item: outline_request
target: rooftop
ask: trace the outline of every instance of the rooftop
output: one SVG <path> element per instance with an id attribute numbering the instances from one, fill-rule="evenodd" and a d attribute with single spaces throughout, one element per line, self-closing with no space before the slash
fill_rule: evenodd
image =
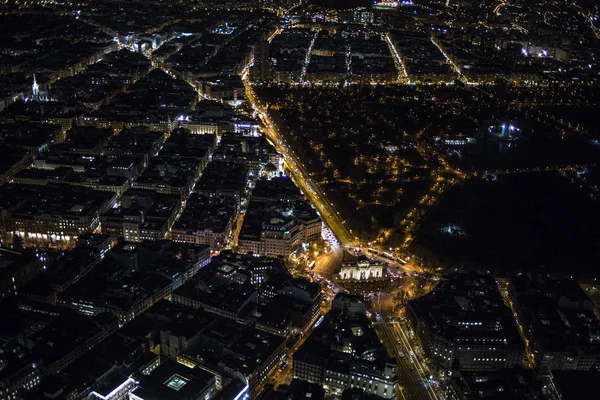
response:
<path id="1" fill-rule="evenodd" d="M 456 344 L 478 344 L 493 343 L 498 345 L 514 347 L 523 347 L 512 312 L 504 303 L 495 280 L 492 276 L 475 274 L 469 275 L 453 274 L 444 279 L 427 295 L 409 302 L 409 306 L 414 313 L 424 321 L 430 331 Z"/>
<path id="2" fill-rule="evenodd" d="M 510 281 L 510 290 L 523 313 L 521 322 L 529 326 L 535 334 L 537 339 L 545 351 L 558 351 L 576 348 L 590 352 L 600 352 L 600 322 L 593 312 L 593 304 L 576 281 L 571 279 L 554 279 L 539 275 L 513 275 Z"/>
<path id="3" fill-rule="evenodd" d="M 214 389 L 215 381 L 215 376 L 199 368 L 190 368 L 173 360 L 167 360 L 151 372 L 150 376 L 145 376 L 140 380 L 139 387 L 135 389 L 132 393 L 139 398 L 145 400 L 168 400 L 172 399 L 183 400 L 194 400 L 203 394 L 207 395 Z"/>
<path id="4" fill-rule="evenodd" d="M 193 193 L 188 200 L 185 208 L 181 216 L 174 225 L 173 229 L 193 232 L 196 231 L 210 230 L 213 232 L 224 232 L 235 213 L 237 207 L 233 197 L 218 195 L 214 196 L 210 196 L 202 194 Z"/>
<path id="5" fill-rule="evenodd" d="M 0 193 L 0 208 L 15 216 L 21 218 L 32 219 L 36 216 L 44 214 L 77 218 L 88 216 L 92 217 L 109 205 L 110 200 L 115 196 L 113 193 L 94 190 L 89 188 L 52 183 L 44 186 L 38 186 L 14 184 L 5 185 Z"/>
<path id="6" fill-rule="evenodd" d="M 386 365 L 393 362 L 386 350 L 381 343 L 374 329 L 366 315 L 356 313 L 345 315 L 332 311 L 327 314 L 322 322 L 310 335 L 294 355 L 295 360 L 304 361 L 319 365 L 327 365 L 330 369 L 339 370 L 348 374 L 351 368 L 366 368 L 383 372 Z"/>

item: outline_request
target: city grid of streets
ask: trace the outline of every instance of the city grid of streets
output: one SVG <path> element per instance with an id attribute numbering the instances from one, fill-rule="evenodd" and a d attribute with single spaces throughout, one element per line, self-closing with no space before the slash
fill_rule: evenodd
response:
<path id="1" fill-rule="evenodd" d="M 323 223 L 326 239 L 329 243 L 324 254 L 315 251 L 315 256 L 306 255 L 302 262 L 290 267 L 295 276 L 302 276 L 320 284 L 324 301 L 321 305 L 321 315 L 327 313 L 336 294 L 347 290 L 336 276 L 345 251 L 360 253 L 383 264 L 394 278 L 389 288 L 360 292 L 369 302 L 369 316 L 382 343 L 390 355 L 397 361 L 399 382 L 398 399 L 441 400 L 445 398 L 441 387 L 444 379 L 428 365 L 420 344 L 405 317 L 405 304 L 398 304 L 400 295 L 406 293 L 408 300 L 425 294 L 437 284 L 438 277 L 431 266 L 423 263 L 407 250 L 422 223 L 435 209 L 453 186 L 477 176 L 554 171 L 580 187 L 589 186 L 591 199 L 597 199 L 600 189 L 579 171 L 594 164 L 580 164 L 512 169 L 494 169 L 466 172 L 450 166 L 442 152 L 422 137 L 427 127 L 411 138 L 415 143 L 415 149 L 428 165 L 431 183 L 400 218 L 394 222 L 394 226 L 377 232 L 377 238 L 368 242 L 354 233 L 318 181 L 314 178 L 302 159 L 286 139 L 285 131 L 280 129 L 276 118 L 270 114 L 269 104 L 262 100 L 255 90 L 256 83 L 250 78 L 253 62 L 251 50 L 249 62 L 245 57 L 242 71 L 237 67 L 245 93 L 246 105 L 260 121 L 260 129 L 284 159 L 284 169 L 317 211 Z M 294 353 L 311 333 L 315 324 L 314 320 L 311 327 L 300 335 L 296 343 L 285 351 L 285 362 L 277 362 L 267 375 L 267 380 L 254 389 L 257 395 L 267 382 L 276 388 L 289 383 L 294 378 L 293 365 Z M 444 43 L 433 35 L 425 40 L 437 48 L 459 79 L 447 85 L 463 84 L 480 88 L 480 83 L 471 80 L 468 69 L 464 69 L 446 49 Z M 421 85 L 412 81 L 401 51 L 389 33 L 381 33 L 380 37 L 389 50 L 398 74 L 395 83 Z M 309 82 L 307 73 L 314 47 L 322 28 L 314 28 L 301 70 L 298 85 L 318 85 L 322 83 Z M 180 78 L 186 75 L 177 71 L 163 58 L 154 56 L 153 52 L 163 45 L 138 50 L 155 65 L 171 76 Z M 113 30 L 82 16 L 81 22 L 97 27 L 114 37 L 119 48 L 135 51 L 133 44 Z M 243 209 L 235 218 L 233 232 L 227 236 L 225 249 L 236 249 L 244 215 Z M 581 7 L 573 3 L 579 14 L 590 27 L 595 37 L 600 38 L 600 30 L 594 23 L 598 18 L 586 14 Z M 186 81 L 195 89 L 199 99 L 215 100 L 202 90 L 201 81 L 185 77 Z M 278 22 L 269 27 L 268 43 L 285 31 L 284 22 Z M 225 38 L 221 47 L 246 34 L 250 25 Z M 300 1 L 287 10 L 276 8 L 272 10 L 282 19 L 304 2 Z M 493 10 L 497 17 L 511 7 L 508 2 L 501 0 Z M 522 327 L 516 322 L 525 343 L 531 367 L 535 362 Z M 528 34 L 527 30 L 513 21 L 511 27 L 523 34 Z M 186 203 L 183 200 L 175 219 L 181 216 Z M 348 72 L 352 58 L 348 50 L 346 57 Z M 116 95 L 116 91 L 105 99 L 106 104 Z M 561 119 L 556 125 L 564 127 L 568 124 Z M 503 297 L 513 307 L 505 290 Z M 395 234 L 401 234 L 401 240 L 391 237 Z M 394 256 L 381 256 L 388 251 Z M 596 286 L 587 288 L 595 293 Z M 159 29 L 168 27 L 165 22 Z M 102 108 L 98 103 L 95 110 Z"/>

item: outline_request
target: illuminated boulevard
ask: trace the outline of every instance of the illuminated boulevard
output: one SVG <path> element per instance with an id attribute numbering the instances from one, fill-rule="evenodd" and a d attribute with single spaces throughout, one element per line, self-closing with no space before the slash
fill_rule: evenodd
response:
<path id="1" fill-rule="evenodd" d="M 400 399 L 428 399 L 437 400 L 442 398 L 440 397 L 429 381 L 429 374 L 426 366 L 418 354 L 418 351 L 412 343 L 406 329 L 397 322 L 381 322 L 376 324 L 376 329 L 390 355 L 396 359 L 398 364 L 398 371 L 400 390 Z"/>
<path id="2" fill-rule="evenodd" d="M 249 80 L 249 68 L 252 62 L 243 71 L 242 77 L 245 88 L 247 101 L 250 103 L 253 109 L 259 116 L 266 134 L 269 139 L 280 153 L 284 156 L 287 167 L 291 172 L 295 182 L 309 199 L 319 212 L 322 219 L 335 235 L 341 244 L 348 244 L 353 242 L 354 238 L 337 211 L 333 209 L 332 205 L 327 199 L 318 186 L 312 180 L 309 174 L 302 163 L 281 135 L 265 109 L 258 101 Z"/>

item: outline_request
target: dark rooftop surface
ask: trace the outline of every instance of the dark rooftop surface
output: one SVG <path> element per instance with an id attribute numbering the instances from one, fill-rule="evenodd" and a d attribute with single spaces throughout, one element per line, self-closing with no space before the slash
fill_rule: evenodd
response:
<path id="1" fill-rule="evenodd" d="M 151 372 L 150 376 L 144 377 L 141 379 L 139 387 L 132 391 L 134 395 L 146 400 L 192 400 L 197 399 L 200 394 L 214 384 L 215 376 L 199 368 L 190 368 L 173 360 L 167 360 Z"/>
<path id="2" fill-rule="evenodd" d="M 431 332 L 440 336 L 453 343 L 462 344 L 489 342 L 499 346 L 516 347 L 524 347 L 518 332 L 515 320 L 510 309 L 505 305 L 499 291 L 495 280 L 492 276 L 455 274 L 443 279 L 439 283 L 429 294 L 409 302 L 411 308 L 424 322 Z"/>

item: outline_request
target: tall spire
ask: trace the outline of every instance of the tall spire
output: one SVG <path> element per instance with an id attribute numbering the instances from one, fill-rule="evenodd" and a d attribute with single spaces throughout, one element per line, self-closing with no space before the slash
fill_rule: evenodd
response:
<path id="1" fill-rule="evenodd" d="M 36 78 L 34 73 L 33 75 L 32 93 L 32 94 L 35 98 L 36 97 L 39 95 L 39 86 L 37 83 Z"/>

